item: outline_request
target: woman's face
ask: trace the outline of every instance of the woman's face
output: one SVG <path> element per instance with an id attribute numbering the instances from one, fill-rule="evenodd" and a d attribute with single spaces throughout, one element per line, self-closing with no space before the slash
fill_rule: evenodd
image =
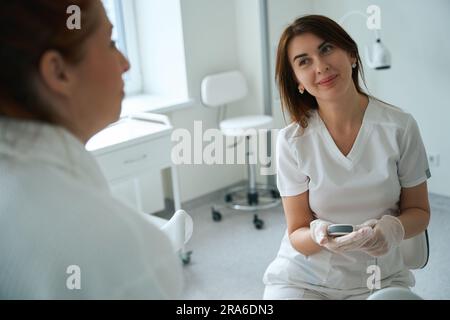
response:
<path id="1" fill-rule="evenodd" d="M 354 86 L 352 78 L 352 64 L 356 62 L 356 58 L 352 58 L 350 54 L 330 43 L 325 41 L 311 33 L 307 33 L 294 37 L 289 44 L 288 49 L 288 55 L 291 66 L 295 74 L 300 91 L 304 89 L 319 100 L 333 100 Z"/>
<path id="2" fill-rule="evenodd" d="M 91 35 L 86 42 L 86 48 L 85 55 L 82 61 L 74 67 L 76 76 L 76 84 L 74 90 L 72 108 L 72 120 L 78 122 L 74 124 L 81 130 L 87 139 L 88 138 L 119 118 L 121 107 L 121 103 L 124 96 L 124 84 L 122 76 L 130 67 L 129 62 L 116 47 L 114 42 L 111 40 L 112 26 L 100 1 L 95 1 L 96 5 L 94 10 L 98 10 L 98 14 L 100 22 L 98 27 L 94 34 Z"/>

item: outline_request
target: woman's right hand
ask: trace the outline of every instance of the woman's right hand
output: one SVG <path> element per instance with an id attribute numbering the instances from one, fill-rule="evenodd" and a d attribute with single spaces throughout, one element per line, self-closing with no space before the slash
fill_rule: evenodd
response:
<path id="1" fill-rule="evenodd" d="M 333 223 L 320 219 L 314 219 L 310 224 L 310 229 L 311 239 L 319 245 L 329 250 L 337 253 L 341 253 L 347 251 L 352 251 L 360 249 L 372 236 L 374 231 L 371 226 L 364 226 L 353 232 L 349 234 L 339 237 L 332 237 L 328 236 L 327 231 L 327 227 Z"/>

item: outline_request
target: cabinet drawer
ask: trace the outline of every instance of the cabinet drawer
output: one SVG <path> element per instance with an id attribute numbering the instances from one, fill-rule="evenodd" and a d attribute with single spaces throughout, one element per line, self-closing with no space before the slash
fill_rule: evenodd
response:
<path id="1" fill-rule="evenodd" d="M 145 172 L 150 167 L 153 169 L 162 169 L 171 165 L 171 161 L 170 157 L 171 153 L 171 143 L 170 136 L 163 136 L 158 138 L 122 148 L 106 153 L 101 154 L 96 154 L 95 157 L 108 181 L 125 178 L 125 177 L 133 175 L 138 175 Z"/>

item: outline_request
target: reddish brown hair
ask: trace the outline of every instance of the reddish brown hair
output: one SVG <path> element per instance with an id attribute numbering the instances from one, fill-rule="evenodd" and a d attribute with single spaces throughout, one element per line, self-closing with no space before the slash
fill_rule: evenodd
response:
<path id="1" fill-rule="evenodd" d="M 36 81 L 39 77 L 39 66 L 42 55 L 49 50 L 57 50 L 69 63 L 78 64 L 84 56 L 84 44 L 87 38 L 96 30 L 98 23 L 98 14 L 92 10 L 94 2 L 100 0 L 1 0 L 0 5 L 0 109 L 0 115 L 8 116 L 12 114 L 29 114 L 32 118 L 47 122 L 54 122 L 49 106 L 40 98 L 35 86 Z M 66 25 L 68 17 L 67 8 L 71 5 L 77 5 L 81 10 L 81 29 L 70 30 Z"/>
<path id="2" fill-rule="evenodd" d="M 364 74 L 357 46 L 355 42 L 341 26 L 329 18 L 319 15 L 307 15 L 297 19 L 285 29 L 281 36 L 278 47 L 276 62 L 276 71 L 275 75 L 280 94 L 283 111 L 287 111 L 291 117 L 292 120 L 300 124 L 303 128 L 307 128 L 310 111 L 318 108 L 317 99 L 306 91 L 300 95 L 298 91 L 298 84 L 288 58 L 288 47 L 293 38 L 305 33 L 311 33 L 324 40 L 350 53 L 352 57 L 356 57 L 358 62 L 356 68 L 353 69 L 352 78 L 358 92 L 367 95 L 362 89 L 359 84 L 359 73 L 365 86 Z"/>

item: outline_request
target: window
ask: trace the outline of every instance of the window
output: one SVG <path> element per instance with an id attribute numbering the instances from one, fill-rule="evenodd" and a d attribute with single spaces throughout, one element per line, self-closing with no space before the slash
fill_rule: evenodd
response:
<path id="1" fill-rule="evenodd" d="M 108 16 L 111 22 L 114 26 L 113 30 L 112 39 L 116 42 L 119 49 L 128 59 L 133 67 L 124 75 L 125 87 L 125 91 L 127 95 L 134 94 L 142 93 L 142 84 L 140 70 L 141 72 L 138 50 L 136 28 L 134 24 L 134 10 L 133 1 L 128 0 L 124 1 L 118 0 L 102 0 Z"/>
<path id="2" fill-rule="evenodd" d="M 102 0 L 110 20 L 114 26 L 112 38 L 116 41 L 118 47 L 130 61 L 131 67 L 124 77 L 126 97 L 123 102 L 121 117 L 138 112 L 167 112 L 191 106 L 194 102 L 188 96 L 182 20 L 180 0 Z"/>

